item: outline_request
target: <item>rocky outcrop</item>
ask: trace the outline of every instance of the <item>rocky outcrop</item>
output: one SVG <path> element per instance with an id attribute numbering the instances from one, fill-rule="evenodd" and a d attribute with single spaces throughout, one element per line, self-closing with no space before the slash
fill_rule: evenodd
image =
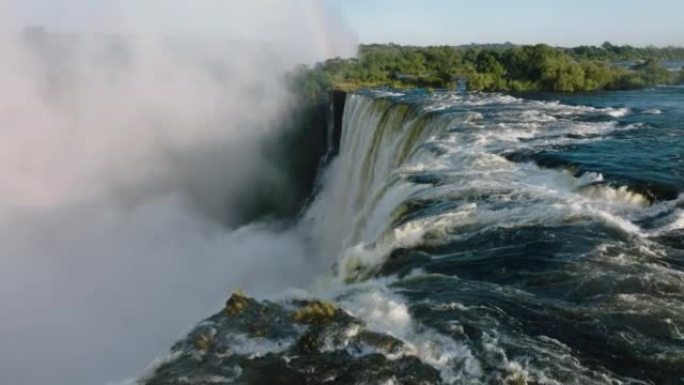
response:
<path id="1" fill-rule="evenodd" d="M 385 383 L 400 384 L 439 384 L 439 373 L 413 356 L 404 354 L 405 346 L 403 342 L 391 336 L 368 330 L 364 323 L 331 303 L 319 301 L 296 300 L 280 303 L 255 300 L 238 291 L 231 296 L 223 310 L 202 322 L 183 339 L 175 344 L 167 355 L 159 360 L 151 370 L 138 383 L 148 385 L 194 384 L 198 385 L 223 384 L 286 385 Z"/>

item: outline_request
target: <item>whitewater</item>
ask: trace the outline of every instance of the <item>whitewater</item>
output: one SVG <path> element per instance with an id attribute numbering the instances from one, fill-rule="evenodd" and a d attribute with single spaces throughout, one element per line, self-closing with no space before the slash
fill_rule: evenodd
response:
<path id="1" fill-rule="evenodd" d="M 182 377 L 190 383 L 262 383 L 267 372 L 272 383 L 401 384 L 684 384 L 684 131 L 681 87 L 663 87 L 648 90 L 587 95 L 540 95 L 464 94 L 445 92 L 371 90 L 346 95 L 339 152 L 319 178 L 319 191 L 296 225 L 324 270 L 308 290 L 288 290 L 262 303 L 235 293 L 224 310 L 200 324 L 142 377 L 141 383 L 166 385 Z M 302 317 L 301 309 L 321 311 L 323 319 Z M 321 299 L 336 310 L 327 313 Z"/>

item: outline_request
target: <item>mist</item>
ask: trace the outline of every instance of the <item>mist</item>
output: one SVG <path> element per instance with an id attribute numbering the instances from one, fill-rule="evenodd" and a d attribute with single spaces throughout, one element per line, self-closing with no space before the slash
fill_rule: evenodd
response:
<path id="1" fill-rule="evenodd" d="M 263 140 L 277 136 L 280 123 L 294 105 L 282 75 L 294 65 L 352 52 L 353 42 L 342 23 L 333 19 L 327 9 L 315 1 L 186 2 L 181 0 L 141 2 L 30 1 L 0 3 L 0 21 L 14 29 L 0 36 L 0 171 L 3 181 L 0 191 L 0 335 L 0 382 L 10 384 L 102 384 L 138 375 L 155 356 L 162 353 L 192 325 L 220 308 L 231 290 L 243 289 L 256 296 L 270 296 L 288 287 L 306 287 L 319 266 L 296 228 L 269 221 L 242 223 L 241 210 L 255 190 L 286 194 L 291 182 L 263 152 Z M 26 25 L 43 25 L 48 32 L 39 29 L 17 32 Z"/>

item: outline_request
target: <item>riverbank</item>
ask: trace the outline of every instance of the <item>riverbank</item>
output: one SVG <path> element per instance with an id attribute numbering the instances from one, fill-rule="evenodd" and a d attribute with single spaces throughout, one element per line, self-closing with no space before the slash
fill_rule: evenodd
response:
<path id="1" fill-rule="evenodd" d="M 312 67 L 300 66 L 292 75 L 292 79 L 305 94 L 315 94 L 324 90 L 335 89 L 350 91 L 368 88 L 388 87 L 397 89 L 420 88 L 499 92 L 589 92 L 605 90 L 619 90 L 640 89 L 658 85 L 670 85 L 684 82 L 684 68 L 674 69 L 671 64 L 684 61 L 684 48 L 643 48 L 608 46 L 594 47 L 560 48 L 546 45 L 522 46 L 512 45 L 451 47 L 447 46 L 427 47 L 389 45 L 361 45 L 357 58 L 338 58 L 327 60 Z M 625 65 L 626 61 L 634 65 Z"/>

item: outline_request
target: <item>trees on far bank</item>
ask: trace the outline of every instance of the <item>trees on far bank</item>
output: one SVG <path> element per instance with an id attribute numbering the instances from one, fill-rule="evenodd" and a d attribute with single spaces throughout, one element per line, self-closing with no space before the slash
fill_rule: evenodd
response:
<path id="1" fill-rule="evenodd" d="M 439 88 L 453 88 L 457 78 L 467 78 L 470 91 L 540 91 L 583 92 L 640 88 L 660 84 L 672 84 L 684 81 L 684 71 L 670 71 L 659 65 L 662 60 L 684 60 L 684 49 L 672 47 L 665 48 L 620 46 L 605 43 L 599 47 L 582 46 L 574 48 L 559 48 L 541 44 L 532 46 L 498 45 L 453 47 L 449 46 L 433 46 L 429 47 L 401 46 L 394 44 L 360 46 L 358 58 L 343 59 L 337 58 L 320 63 L 311 68 L 299 67 L 293 78 L 309 93 L 331 88 L 350 89 L 384 86 L 398 88 L 420 87 Z M 637 63 L 631 67 L 626 64 L 630 62 Z"/>

